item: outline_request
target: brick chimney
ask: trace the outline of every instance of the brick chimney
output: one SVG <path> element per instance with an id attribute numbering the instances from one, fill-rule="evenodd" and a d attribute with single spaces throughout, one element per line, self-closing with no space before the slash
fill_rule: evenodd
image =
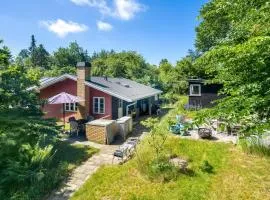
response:
<path id="1" fill-rule="evenodd" d="M 77 118 L 78 119 L 86 119 L 88 115 L 89 111 L 89 99 L 90 101 L 89 86 L 88 88 L 85 84 L 85 81 L 90 80 L 91 66 L 92 65 L 88 62 L 78 62 L 77 65 L 77 96 L 78 96 L 85 100 L 83 101 L 78 103 Z"/>

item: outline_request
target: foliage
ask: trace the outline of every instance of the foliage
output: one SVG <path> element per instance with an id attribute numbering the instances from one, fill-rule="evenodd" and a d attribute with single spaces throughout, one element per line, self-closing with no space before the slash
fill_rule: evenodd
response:
<path id="1" fill-rule="evenodd" d="M 4 109 L 8 107 L 8 106 L 17 107 L 31 107 L 31 109 L 39 109 L 35 106 L 37 106 L 37 95 L 33 92 L 27 91 L 27 88 L 34 85 L 34 84 L 38 84 L 37 82 L 40 77 L 38 72 L 34 72 L 36 71 L 28 70 L 23 66 L 11 65 L 6 68 L 8 69 L 0 70 L 0 109 Z"/>
<path id="2" fill-rule="evenodd" d="M 229 199 L 263 199 L 268 195 L 270 186 L 268 171 L 269 171 L 270 162 L 269 158 L 263 158 L 253 155 L 244 154 L 237 147 L 230 144 L 220 143 L 209 141 L 199 141 L 177 138 L 168 136 L 165 143 L 161 159 L 167 158 L 173 155 L 180 157 L 188 161 L 188 173 L 180 173 L 174 174 L 174 170 L 170 170 L 166 159 L 164 163 L 155 161 L 156 154 L 154 150 L 147 141 L 150 137 L 146 136 L 139 145 L 135 157 L 125 164 L 118 166 L 105 166 L 101 168 L 94 174 L 87 181 L 72 197 L 73 200 L 88 199 L 189 199 L 220 199 L 224 200 Z M 182 97 L 180 103 L 159 121 L 158 127 L 168 134 L 167 127 L 167 120 L 183 111 L 183 107 L 177 107 L 186 103 L 187 97 Z M 153 127 L 153 119 L 146 123 L 148 127 Z M 164 181 L 164 177 L 169 177 L 169 181 Z M 210 173 L 207 172 L 201 169 L 207 169 Z M 194 116 L 193 112 L 190 116 Z"/>
<path id="3" fill-rule="evenodd" d="M 149 135 L 149 139 L 148 141 L 149 145 L 153 148 L 156 154 L 155 155 L 156 161 L 159 161 L 160 159 L 161 154 L 164 148 L 164 144 L 167 138 L 167 136 L 166 132 L 165 132 L 157 126 L 158 120 L 157 118 L 149 118 L 144 121 L 141 122 L 144 126 L 150 129 Z"/>
<path id="4" fill-rule="evenodd" d="M 255 135 L 251 135 L 251 136 L 239 139 L 239 143 L 244 152 L 250 153 L 251 154 L 255 154 L 263 156 L 270 156 L 270 151 L 269 144 L 265 143 L 262 136 Z"/>
<path id="5" fill-rule="evenodd" d="M 150 85 L 155 86 L 157 77 L 157 68 L 146 63 L 143 57 L 139 54 L 133 51 L 123 51 L 118 53 L 112 50 L 108 51 L 103 50 L 98 53 L 94 53 L 91 58 L 92 64 L 92 71 L 93 75 L 98 76 L 121 77 L 133 80 Z"/>
<path id="6" fill-rule="evenodd" d="M 0 69 L 1 69 L 6 66 L 7 66 L 11 58 L 11 54 L 9 49 L 5 46 L 4 46 L 0 48 Z M 2 45 L 3 41 L 3 40 L 0 39 L 0 46 Z"/>
<path id="7" fill-rule="evenodd" d="M 63 152 L 61 156 L 59 148 L 64 146 L 56 143 L 59 130 L 54 120 L 46 120 L 42 118 L 42 114 L 39 108 L 40 103 L 35 92 L 27 89 L 37 83 L 40 77 L 39 72 L 36 68 L 28 68 L 26 65 L 14 64 L 9 63 L 11 57 L 7 48 L 3 48 L 0 52 L 1 63 L 0 74 L 0 174 L 1 178 L 0 183 L 0 199 L 39 199 L 45 194 L 59 184 L 60 181 L 68 174 L 69 168 L 73 168 L 70 164 L 76 164 L 87 157 L 85 154 L 90 155 L 95 151 L 90 152 L 84 148 L 79 148 L 87 153 L 80 154 L 75 151 L 71 151 L 66 148 L 66 152 L 71 153 L 70 159 L 66 159 Z M 32 37 L 31 53 L 34 53 L 36 48 L 34 37 Z M 76 158 L 72 158 L 73 154 Z"/>
<path id="8" fill-rule="evenodd" d="M 223 89 L 220 93 L 227 96 L 216 102 L 219 103 L 213 109 L 209 110 L 208 115 L 228 121 L 234 124 L 238 124 L 242 125 L 244 133 L 251 134 L 263 134 L 265 129 L 269 129 L 269 89 L 270 41 L 269 16 L 270 6 L 268 0 L 258 0 L 260 1 L 249 0 L 245 1 L 241 0 L 236 1 L 232 0 L 227 1 L 221 0 L 213 0 L 206 4 L 201 11 L 201 16 L 203 20 L 197 30 L 197 45 L 198 49 L 205 52 L 203 55 L 196 60 L 196 64 L 202 67 L 211 78 L 210 82 L 219 83 L 223 84 Z"/>
<path id="9" fill-rule="evenodd" d="M 0 127 L 0 174 L 2 178 L 0 182 L 1 187 L 0 190 L 0 196 L 7 195 L 6 197 L 11 196 L 20 191 L 21 189 L 26 188 L 30 185 L 34 185 L 45 177 L 53 154 L 52 148 L 54 137 L 58 132 L 54 127 L 54 122 L 41 119 L 40 115 L 30 110 L 18 108 L 19 109 L 7 110 L 1 110 Z"/>
<path id="10" fill-rule="evenodd" d="M 201 164 L 200 169 L 204 172 L 209 173 L 213 173 L 213 167 L 207 160 L 203 160 L 202 165 Z"/>
<path id="11" fill-rule="evenodd" d="M 155 181 L 162 182 L 166 182 L 174 180 L 179 176 L 179 170 L 170 162 L 168 157 L 164 156 L 157 159 L 152 160 L 149 165 L 147 169 L 147 175 L 150 180 Z"/>
<path id="12" fill-rule="evenodd" d="M 18 55 L 16 59 L 16 64 L 26 66 L 24 67 L 31 68 L 37 68 L 43 72 L 46 70 L 50 69 L 50 55 L 43 45 L 44 44 L 39 44 L 37 47 L 35 36 L 33 35 L 31 36 L 31 40 L 30 47 L 27 49 L 22 49 Z"/>
<path id="13" fill-rule="evenodd" d="M 76 70 L 76 66 L 77 62 L 88 61 L 91 59 L 88 55 L 87 51 L 80 47 L 78 43 L 76 42 L 71 42 L 68 47 L 64 48 L 65 47 L 61 47 L 56 50 L 51 57 L 52 62 L 51 67 L 51 71 L 46 72 L 45 75 L 54 76 L 63 75 L 61 74 L 67 73 L 74 74 Z"/>
<path id="14" fill-rule="evenodd" d="M 100 199 L 104 198 L 111 199 L 197 199 L 212 199 L 213 193 L 225 190 L 223 194 L 224 199 L 246 199 L 256 191 L 257 199 L 262 198 L 267 194 L 267 190 L 261 190 L 262 187 L 269 188 L 269 182 L 265 179 L 260 187 L 255 187 L 256 183 L 260 183 L 265 175 L 261 173 L 261 169 L 267 174 L 269 165 L 269 161 L 259 159 L 256 157 L 249 157 L 236 151 L 232 161 L 230 152 L 231 148 L 236 149 L 228 144 L 217 143 L 187 140 L 183 140 L 176 138 L 169 138 L 166 143 L 166 151 L 175 153 L 178 156 L 186 158 L 189 161 L 190 173 L 187 174 L 177 173 L 177 176 L 169 181 L 159 181 L 158 177 L 151 179 L 142 175 L 140 171 L 137 167 L 136 157 L 132 160 L 123 165 L 117 166 L 105 166 L 101 168 L 94 174 L 87 181 L 72 197 L 73 200 L 88 199 Z M 242 178 L 241 186 L 237 185 L 237 181 L 231 184 L 239 189 L 238 196 L 234 193 L 230 191 L 226 191 L 227 188 L 231 188 L 228 181 L 224 174 L 236 177 L 246 171 L 246 167 L 254 169 L 251 173 L 244 173 L 244 178 Z M 154 152 L 149 150 L 148 143 L 144 143 L 138 150 L 143 151 L 143 161 L 150 160 Z M 205 173 L 201 171 L 200 166 L 206 158 L 215 169 L 215 173 Z M 226 187 L 219 180 L 226 178 Z M 235 167 L 234 160 L 241 159 Z M 240 191 L 245 195 L 241 197 Z M 167 167 L 161 167 L 166 171 Z M 167 173 L 160 173 L 161 176 Z M 249 190 L 254 187 L 253 191 Z M 170 169 L 169 173 L 173 173 Z M 253 181 L 249 181 L 250 177 Z M 260 163 L 263 169 L 258 164 Z M 254 160 L 257 164 L 253 163 Z"/>

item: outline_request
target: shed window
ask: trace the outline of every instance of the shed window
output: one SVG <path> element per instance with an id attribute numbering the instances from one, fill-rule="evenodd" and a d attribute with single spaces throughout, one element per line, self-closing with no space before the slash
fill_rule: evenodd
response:
<path id="1" fill-rule="evenodd" d="M 103 97 L 93 97 L 93 113 L 96 114 L 104 114 L 105 112 L 105 98 Z"/>
<path id="2" fill-rule="evenodd" d="M 190 96 L 201 96 L 201 85 L 199 84 L 191 84 L 190 87 Z"/>
<path id="3" fill-rule="evenodd" d="M 65 111 L 73 112 L 77 111 L 78 104 L 76 103 L 65 103 Z"/>

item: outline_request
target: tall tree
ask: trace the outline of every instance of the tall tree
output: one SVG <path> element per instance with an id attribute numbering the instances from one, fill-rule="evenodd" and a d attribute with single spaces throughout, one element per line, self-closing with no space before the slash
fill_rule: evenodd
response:
<path id="1" fill-rule="evenodd" d="M 37 43 L 34 35 L 32 35 L 31 38 L 30 47 L 27 49 L 22 49 L 18 55 L 16 59 L 16 63 L 20 65 L 23 65 L 29 68 L 37 68 L 44 71 L 50 69 L 50 55 L 43 45 L 39 43 L 38 47 L 36 43 Z"/>
<path id="2" fill-rule="evenodd" d="M 7 48 L 9 47 L 3 46 L 1 48 L 1 44 L 3 44 L 3 40 L 0 40 L 0 69 L 8 65 L 11 58 L 11 54 L 9 49 Z"/>
<path id="3" fill-rule="evenodd" d="M 41 43 L 39 46 L 34 49 L 32 54 L 31 55 L 31 61 L 34 67 L 39 67 L 39 68 L 47 70 L 50 69 L 49 63 L 50 59 L 50 55 Z"/>
<path id="4" fill-rule="evenodd" d="M 144 58 L 139 54 L 133 51 L 128 51 L 116 52 L 112 50 L 108 51 L 103 50 L 99 53 L 95 53 L 91 58 L 93 70 L 92 69 L 93 75 L 101 76 L 120 77 L 126 78 L 138 81 L 144 83 L 155 85 L 156 81 L 156 74 L 155 72 L 156 68 L 146 63 Z"/>
<path id="5" fill-rule="evenodd" d="M 36 40 L 34 35 L 31 35 L 31 40 L 30 47 L 28 49 L 31 55 L 33 54 L 36 48 Z"/>
<path id="6" fill-rule="evenodd" d="M 71 42 L 68 47 L 65 48 L 61 47 L 56 50 L 58 51 L 53 52 L 52 59 L 52 70 L 49 72 L 47 72 L 47 75 L 60 75 L 64 73 L 69 73 L 74 74 L 75 72 L 77 62 L 86 61 L 90 61 L 90 58 L 86 50 L 79 46 L 79 44 L 75 41 L 76 42 Z"/>
<path id="7" fill-rule="evenodd" d="M 224 87 L 222 93 L 226 95 L 212 111 L 208 113 L 214 116 L 225 118 L 234 123 L 240 123 L 244 124 L 246 128 L 254 133 L 259 132 L 270 124 L 270 106 L 269 90 L 270 84 L 269 80 L 270 74 L 270 28 L 270 3 L 266 0 L 213 0 L 205 5 L 201 11 L 202 22 L 198 29 L 197 40 L 201 42 L 197 49 L 204 50 L 208 50 L 195 62 L 200 66 L 206 69 L 206 72 L 214 78 L 210 81 L 223 84 Z M 229 28 L 223 29 L 223 34 L 216 37 L 212 37 L 214 43 L 208 43 L 206 38 L 208 37 L 205 30 L 214 31 L 221 29 L 220 26 L 217 30 L 218 23 L 218 19 L 226 19 L 226 23 L 229 24 Z"/>

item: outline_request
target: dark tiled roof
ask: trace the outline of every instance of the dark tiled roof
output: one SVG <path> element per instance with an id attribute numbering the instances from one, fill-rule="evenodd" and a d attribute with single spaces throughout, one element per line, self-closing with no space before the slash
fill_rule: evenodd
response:
<path id="1" fill-rule="evenodd" d="M 162 92 L 161 90 L 155 89 L 149 86 L 144 85 L 131 80 L 123 78 L 113 78 L 107 77 L 109 78 L 101 77 L 91 77 L 91 81 L 86 81 L 85 84 L 89 86 L 99 90 L 126 101 L 131 102 L 159 94 L 163 93 Z M 67 78 L 77 81 L 77 77 L 72 75 L 66 74 L 63 75 L 58 77 L 44 78 L 40 80 L 40 85 L 38 89 L 42 89 L 51 85 L 55 83 L 63 80 Z M 31 89 L 36 88 L 38 87 L 31 87 L 33 88 L 28 88 Z"/>
<path id="2" fill-rule="evenodd" d="M 114 93 L 127 98 L 133 101 L 158 94 L 162 93 L 162 91 L 153 88 L 149 86 L 144 85 L 128 79 L 122 78 L 113 78 L 95 77 L 91 77 L 91 79 L 90 83 L 94 84 L 98 86 L 109 90 Z"/>

